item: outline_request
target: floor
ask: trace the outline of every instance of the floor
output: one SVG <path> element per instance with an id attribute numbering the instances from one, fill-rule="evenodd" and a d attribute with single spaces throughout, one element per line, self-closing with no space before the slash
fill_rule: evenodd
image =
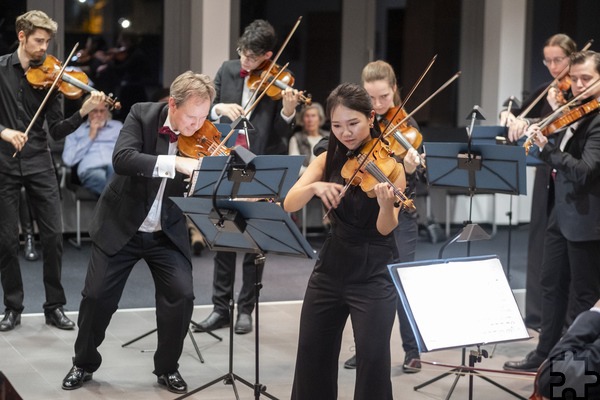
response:
<path id="1" fill-rule="evenodd" d="M 103 365 L 81 389 L 66 392 L 60 388 L 61 381 L 71 366 L 71 359 L 76 331 L 62 331 L 46 325 L 42 314 L 23 314 L 21 327 L 0 335 L 0 369 L 21 397 L 28 400 L 77 399 L 173 399 L 178 397 L 159 386 L 152 372 L 152 355 L 156 337 L 152 334 L 124 348 L 122 344 L 155 327 L 153 309 L 118 310 L 110 324 L 104 344 L 100 347 L 104 360 Z M 261 303 L 259 308 L 260 328 L 258 381 L 255 375 L 255 332 L 247 335 L 234 335 L 234 350 L 233 373 L 251 384 L 259 382 L 267 387 L 267 392 L 274 398 L 289 399 L 293 374 L 301 301 Z M 222 337 L 222 342 L 205 333 L 193 334 L 205 363 L 200 362 L 191 339 L 186 340 L 184 352 L 180 360 L 180 371 L 191 391 L 217 379 L 214 384 L 188 397 L 192 399 L 236 399 L 232 385 L 225 385 L 219 378 L 228 373 L 229 330 L 223 329 L 215 332 Z M 448 376 L 415 391 L 413 387 L 446 372 L 448 368 L 438 365 L 424 364 L 422 372 L 415 374 L 403 374 L 401 367 L 403 356 L 397 325 L 392 338 L 392 379 L 395 399 L 444 399 L 450 389 L 455 376 Z M 533 331 L 531 340 L 484 346 L 491 355 L 475 365 L 488 370 L 500 369 L 507 359 L 518 359 L 534 348 L 537 340 Z M 352 330 L 347 326 L 344 334 L 339 373 L 339 399 L 352 399 L 355 371 L 343 369 L 342 362 L 353 354 Z M 531 393 L 533 380 L 532 376 L 518 376 L 485 371 L 481 373 L 494 381 L 509 388 L 526 399 Z M 473 399 L 503 399 L 515 398 L 482 379 L 473 378 Z M 422 354 L 423 361 L 453 365 L 461 364 L 461 349 L 453 349 Z M 461 377 L 451 398 L 468 398 L 469 378 Z M 236 387 L 240 399 L 256 398 L 252 388 L 237 380 Z M 201 321 L 211 310 L 211 306 L 196 306 L 193 317 L 194 321 Z M 76 312 L 68 312 L 71 318 L 76 319 Z M 468 347 L 467 354 L 474 349 Z"/>

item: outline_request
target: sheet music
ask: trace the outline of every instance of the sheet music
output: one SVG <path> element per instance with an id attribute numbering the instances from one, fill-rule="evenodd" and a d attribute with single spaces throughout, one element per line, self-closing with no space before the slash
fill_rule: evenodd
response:
<path id="1" fill-rule="evenodd" d="M 500 261 L 496 258 L 443 262 L 427 265 L 397 267 L 396 271 L 401 283 L 401 288 L 408 301 L 413 320 L 419 330 L 427 351 L 476 344 L 480 344 L 525 339 L 529 337 L 514 297 L 506 279 Z"/>
<path id="2" fill-rule="evenodd" d="M 189 179 L 188 192 L 184 194 L 185 197 L 193 195 L 194 189 L 196 186 L 197 181 L 200 168 L 201 168 L 203 157 L 198 158 L 198 164 L 196 168 L 193 172 L 191 178 Z"/>

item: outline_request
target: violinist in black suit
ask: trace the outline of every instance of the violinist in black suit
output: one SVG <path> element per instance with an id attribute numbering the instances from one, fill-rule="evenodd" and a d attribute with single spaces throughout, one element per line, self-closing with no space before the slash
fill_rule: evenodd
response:
<path id="1" fill-rule="evenodd" d="M 552 36 L 545 42 L 543 49 L 543 61 L 552 79 L 536 88 L 529 97 L 524 101 L 521 109 L 513 107 L 509 110 L 503 110 L 500 115 L 501 124 L 508 126 L 508 137 L 511 142 L 517 142 L 525 133 L 526 128 L 531 124 L 550 114 L 561 105 L 560 99 L 569 100 L 572 95 L 569 87 L 564 93 L 559 87 L 551 86 L 546 96 L 533 106 L 525 118 L 516 118 L 522 111 L 529 108 L 548 87 L 554 79 L 560 78 L 564 90 L 568 79 L 569 55 L 577 50 L 577 45 L 569 36 L 560 33 Z M 544 163 L 535 166 L 535 176 L 532 197 L 532 201 L 536 207 L 532 207 L 529 226 L 527 264 L 525 307 L 525 323 L 528 328 L 540 331 L 541 317 L 542 288 L 539 279 L 541 268 L 541 254 L 543 250 L 543 231 L 547 228 L 548 217 L 553 206 L 553 183 L 550 176 L 551 167 Z"/>
<path id="2" fill-rule="evenodd" d="M 244 114 L 244 108 L 253 94 L 247 84 L 251 75 L 261 73 L 270 62 L 276 42 L 276 35 L 273 27 L 266 20 L 256 20 L 246 27 L 238 42 L 238 52 L 240 59 L 225 61 L 215 76 L 216 99 L 211 112 L 211 120 L 218 120 L 222 123 L 230 123 Z M 282 91 L 282 100 L 273 100 L 266 95 L 250 113 L 245 115 L 254 128 L 246 138 L 243 131 L 238 133 L 236 144 L 246 147 L 255 154 L 288 154 L 288 140 L 292 133 L 292 128 L 300 93 L 289 87 Z M 233 286 L 235 281 L 236 252 L 217 252 L 214 259 L 213 298 L 214 310 L 205 320 L 196 325 L 195 330 L 200 332 L 209 331 L 227 326 L 231 323 L 228 309 Z M 255 267 L 256 254 L 245 254 L 243 262 L 243 284 L 237 301 L 238 313 L 235 328 L 237 335 L 252 332 L 252 321 L 251 317 L 254 307 L 254 294 L 255 270 L 260 281 L 264 266 Z"/>
<path id="3" fill-rule="evenodd" d="M 577 315 L 591 307 L 600 296 L 600 115 L 596 107 L 590 112 L 559 133 L 554 143 L 549 143 L 536 124 L 530 126 L 527 133 L 535 135 L 535 142 L 540 149 L 539 157 L 553 169 L 555 207 L 551 211 L 545 237 L 540 281 L 542 286 L 542 307 L 541 330 L 537 349 L 529 353 L 524 360 L 506 362 L 503 368 L 513 370 L 536 371 L 561 336 L 566 318 L 572 321 Z M 600 98 L 600 85 L 591 85 L 600 79 L 600 54 L 592 51 L 573 53 L 570 58 L 570 77 L 572 81 L 571 89 L 575 97 L 585 92 L 588 100 Z"/>
<path id="4" fill-rule="evenodd" d="M 185 188 L 184 178 L 189 177 L 198 166 L 199 160 L 177 156 L 177 135 L 191 136 L 200 128 L 208 116 L 215 91 L 208 76 L 188 71 L 177 77 L 171 85 L 168 103 L 137 103 L 131 109 L 118 138 L 113 155 L 114 175 L 100 197 L 90 228 L 90 233 L 93 243 L 78 319 L 79 330 L 76 342 L 72 368 L 61 383 L 64 390 L 78 389 L 100 366 L 102 359 L 97 349 L 102 343 L 110 320 L 117 307 L 127 279 L 133 267 L 140 259 L 144 259 L 150 268 L 156 287 L 156 307 L 158 344 L 154 359 L 154 373 L 158 378 L 158 383 L 175 393 L 186 393 L 187 385 L 178 371 L 178 362 L 191 318 L 194 301 L 190 244 L 185 216 L 169 197 L 183 195 Z"/>

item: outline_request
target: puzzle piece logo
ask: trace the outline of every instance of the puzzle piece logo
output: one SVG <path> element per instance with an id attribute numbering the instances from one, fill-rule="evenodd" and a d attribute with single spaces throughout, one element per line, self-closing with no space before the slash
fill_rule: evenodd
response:
<path id="1" fill-rule="evenodd" d="M 587 399 L 587 386 L 600 383 L 600 377 L 597 372 L 589 370 L 587 366 L 588 362 L 586 357 L 577 356 L 577 354 L 569 350 L 560 357 L 554 358 L 550 360 L 551 366 L 551 375 L 560 379 L 553 379 L 551 385 L 552 390 L 551 394 L 553 399 Z"/>

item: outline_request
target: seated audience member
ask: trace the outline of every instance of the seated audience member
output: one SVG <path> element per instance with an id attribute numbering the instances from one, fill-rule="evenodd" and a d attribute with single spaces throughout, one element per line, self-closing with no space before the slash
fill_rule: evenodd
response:
<path id="1" fill-rule="evenodd" d="M 71 167 L 77 165 L 77 175 L 83 186 L 99 195 L 114 172 L 112 161 L 112 154 L 120 131 L 123 125 L 120 121 L 113 120 L 106 104 L 104 103 L 96 106 L 90 113 L 88 119 L 74 132 L 66 138 L 62 158 L 64 163 Z"/>
<path id="2" fill-rule="evenodd" d="M 317 102 L 303 108 L 298 117 L 298 125 L 303 129 L 297 132 L 290 138 L 289 145 L 289 155 L 304 155 L 306 157 L 300 170 L 300 176 L 305 171 L 310 162 L 317 157 L 313 153 L 314 146 L 324 137 L 328 137 L 329 133 L 321 128 L 326 120 L 322 106 Z"/>
<path id="3" fill-rule="evenodd" d="M 300 169 L 299 175 L 301 176 L 309 165 L 316 157 L 313 152 L 315 145 L 321 141 L 321 139 L 329 137 L 329 132 L 321 129 L 325 122 L 325 115 L 322 106 L 318 103 L 314 103 L 303 108 L 297 116 L 297 125 L 302 128 L 292 136 L 289 141 L 289 155 L 301 155 L 306 156 Z M 307 222 L 317 219 L 323 221 L 322 202 L 317 196 L 309 201 L 304 211 L 305 217 L 301 224 L 312 225 Z M 298 221 L 300 218 L 299 213 L 294 213 L 293 218 Z"/>

